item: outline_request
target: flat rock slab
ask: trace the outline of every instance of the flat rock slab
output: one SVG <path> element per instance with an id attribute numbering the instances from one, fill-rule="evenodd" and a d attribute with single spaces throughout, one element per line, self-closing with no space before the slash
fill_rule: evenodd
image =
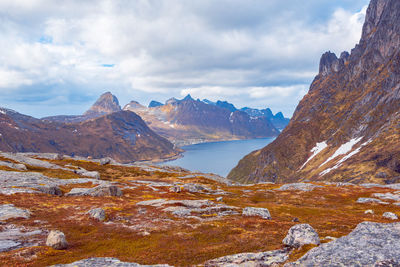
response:
<path id="1" fill-rule="evenodd" d="M 260 217 L 264 219 L 271 219 L 271 216 L 269 210 L 265 208 L 264 208 L 247 207 L 243 209 L 242 214 L 244 216 L 253 216 Z"/>
<path id="2" fill-rule="evenodd" d="M 312 249 L 296 262 L 286 264 L 285 267 L 298 266 L 371 266 L 386 261 L 400 262 L 400 223 L 385 224 L 369 222 L 362 222 L 348 235 L 337 239 L 337 240 L 322 244 L 318 247 Z"/>
<path id="3" fill-rule="evenodd" d="M 316 188 L 320 188 L 323 186 L 320 186 L 308 183 L 292 183 L 290 184 L 285 184 L 283 185 L 279 188 L 276 190 L 285 191 L 303 191 L 308 192 L 306 191 L 311 191 Z"/>
<path id="4" fill-rule="evenodd" d="M 364 203 L 374 203 L 386 205 L 390 204 L 387 202 L 385 202 L 379 199 L 373 198 L 360 198 L 355 202 L 363 204 Z"/>
<path id="5" fill-rule="evenodd" d="M 3 204 L 5 205 L 0 205 L 0 221 L 4 221 L 9 219 L 18 218 L 24 218 L 26 219 L 30 217 L 30 213 L 28 210 L 17 208 L 12 204 Z"/>
<path id="6" fill-rule="evenodd" d="M 397 202 L 400 201 L 400 194 L 384 193 L 374 193 L 372 196 L 376 198 L 378 198 L 384 200 L 392 200 Z"/>
<path id="7" fill-rule="evenodd" d="M 24 164 L 33 166 L 38 167 L 50 169 L 56 169 L 63 168 L 55 164 L 50 163 L 46 161 L 41 160 L 32 158 L 23 154 L 17 153 L 0 153 L 0 155 L 4 157 L 21 163 Z"/>
<path id="8" fill-rule="evenodd" d="M 289 253 L 288 250 L 277 250 L 273 251 L 264 252 L 256 253 L 244 253 L 226 256 L 211 260 L 206 262 L 205 265 L 207 267 L 212 267 L 223 266 L 227 267 L 240 266 L 270 266 L 273 264 L 277 264 L 285 262 L 288 258 Z"/>
<path id="9" fill-rule="evenodd" d="M 63 179 L 51 178 L 35 172 L 24 172 L 4 171 L 0 170 L 0 194 L 10 195 L 17 193 L 39 193 L 48 192 L 47 188 L 55 187 L 63 185 L 73 184 L 90 183 L 104 185 L 110 184 L 111 182 L 94 179 L 85 178 L 71 179 Z"/>
<path id="10" fill-rule="evenodd" d="M 21 245 L 21 243 L 20 242 L 16 242 L 12 240 L 1 240 L 0 245 L 0 252 L 4 252 L 12 250 L 20 247 Z"/>
<path id="11" fill-rule="evenodd" d="M 4 252 L 16 249 L 23 247 L 34 246 L 38 245 L 42 238 L 42 231 L 38 229 L 27 229 L 23 227 L 19 227 L 13 224 L 4 226 L 0 230 L 0 252 Z"/>
<path id="12" fill-rule="evenodd" d="M 78 261 L 68 264 L 64 264 L 52 265 L 55 267 L 105 267 L 103 266 L 112 267 L 153 267 L 151 266 L 158 267 L 168 267 L 171 265 L 141 265 L 136 263 L 122 262 L 119 260 L 115 258 L 88 258 L 90 259 L 86 259 Z"/>

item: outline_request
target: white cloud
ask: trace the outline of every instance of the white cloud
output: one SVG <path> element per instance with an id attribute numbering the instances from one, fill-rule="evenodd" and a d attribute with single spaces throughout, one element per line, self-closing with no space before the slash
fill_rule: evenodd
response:
<path id="1" fill-rule="evenodd" d="M 290 0 L 286 3 L 277 0 L 265 1 L 184 1 L 180 0 L 158 1 L 124 1 L 120 0 L 84 1 L 66 1 L 62 2 L 41 0 L 29 1 L 0 1 L 0 79 L 0 87 L 10 94 L 0 97 L 0 105 L 5 102 L 18 102 L 19 96 L 29 90 L 32 95 L 37 88 L 50 87 L 54 89 L 48 94 L 55 102 L 68 99 L 70 95 L 80 95 L 88 102 L 105 90 L 110 90 L 126 99 L 140 95 L 142 101 L 147 101 L 151 98 L 166 98 L 191 92 L 195 98 L 225 98 L 240 105 L 254 106 L 282 102 L 275 105 L 290 115 L 316 73 L 321 53 L 328 49 L 337 53 L 352 48 L 360 37 L 365 8 L 358 12 L 354 12 L 356 6 L 360 7 L 368 0 L 358 0 L 351 3 L 339 1 L 343 7 L 326 0 L 315 0 L 306 3 Z M 327 19 L 319 13 L 328 8 L 331 12 Z M 27 103 L 33 106 L 38 100 Z M 325 7 L 319 11 L 322 1 Z M 22 89 L 29 85 L 32 89 Z M 351 7 L 353 12 L 346 10 Z"/>

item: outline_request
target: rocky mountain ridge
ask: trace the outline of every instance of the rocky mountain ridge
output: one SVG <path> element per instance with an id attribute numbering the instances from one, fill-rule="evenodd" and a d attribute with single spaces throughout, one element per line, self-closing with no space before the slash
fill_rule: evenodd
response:
<path id="1" fill-rule="evenodd" d="M 324 180 L 338 181 L 392 183 L 400 180 L 400 143 L 398 142 L 400 134 L 400 71 L 400 2 L 395 0 L 372 0 L 368 8 L 360 42 L 349 54 L 345 52 L 338 58 L 333 53 L 327 52 L 321 58 L 319 72 L 312 84 L 308 93 L 299 104 L 289 125 L 275 141 L 264 148 L 250 154 L 241 160 L 236 168 L 232 170 L 229 176 L 232 180 L 247 182 L 273 181 L 278 182 L 309 180 L 319 181 Z"/>
<path id="2" fill-rule="evenodd" d="M 165 104 L 151 102 L 150 108 L 130 103 L 122 109 L 134 111 L 142 117 L 154 131 L 170 140 L 172 142 L 179 145 L 196 143 L 208 141 L 215 141 L 256 138 L 273 137 L 279 133 L 272 121 L 275 115 L 267 116 L 261 112 L 255 115 L 251 115 L 245 110 L 239 110 L 232 104 L 225 101 L 220 101 L 214 102 L 207 100 L 202 101 L 193 99 L 189 94 L 181 100 L 174 98 L 167 100 Z M 281 117 L 282 113 L 278 113 L 276 117 L 286 122 L 288 119 Z M 279 126 L 284 126 L 278 122 Z"/>
<path id="3" fill-rule="evenodd" d="M 178 156 L 181 151 L 175 149 L 173 145 L 167 140 L 154 133 L 139 116 L 132 112 L 124 111 L 120 111 L 87 120 L 80 122 L 66 123 L 46 120 L 42 120 L 27 116 L 11 110 L 0 108 L 0 151 L 15 152 L 48 152 L 61 153 L 71 155 L 90 156 L 96 158 L 100 158 L 108 156 L 122 162 L 128 162 L 146 160 L 158 160 Z"/>

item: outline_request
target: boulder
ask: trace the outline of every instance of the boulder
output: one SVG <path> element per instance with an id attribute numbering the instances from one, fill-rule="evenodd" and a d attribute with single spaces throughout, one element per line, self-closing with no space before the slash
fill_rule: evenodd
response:
<path id="1" fill-rule="evenodd" d="M 51 247 L 57 250 L 62 250 L 67 248 L 68 246 L 64 233 L 60 231 L 56 230 L 52 230 L 49 234 L 46 241 L 46 245 Z"/>
<path id="2" fill-rule="evenodd" d="M 84 169 L 81 168 L 77 170 L 74 170 L 75 173 L 79 175 L 92 178 L 100 180 L 100 176 L 99 172 L 95 171 L 88 171 Z"/>
<path id="3" fill-rule="evenodd" d="M 260 217 L 264 219 L 271 219 L 271 216 L 268 209 L 264 208 L 257 208 L 251 207 L 247 207 L 243 209 L 242 214 L 244 216 L 255 216 Z"/>
<path id="4" fill-rule="evenodd" d="M 293 226 L 289 229 L 288 233 L 284 239 L 283 242 L 286 246 L 295 247 L 300 247 L 304 245 L 311 244 L 319 245 L 320 243 L 320 239 L 316 231 L 308 224 L 298 224 Z"/>
<path id="5" fill-rule="evenodd" d="M 94 196 L 98 197 L 105 196 L 117 196 L 119 197 L 123 195 L 123 194 L 120 188 L 116 186 L 112 185 L 101 185 L 91 189 L 89 193 L 90 196 Z"/>
<path id="6" fill-rule="evenodd" d="M 108 157 L 100 159 L 99 164 L 102 165 L 106 165 L 111 163 L 112 159 Z"/>
<path id="7" fill-rule="evenodd" d="M 367 210 L 363 213 L 366 214 L 374 214 L 374 211 L 372 210 Z"/>
<path id="8" fill-rule="evenodd" d="M 362 222 L 348 235 L 328 243 L 321 244 L 321 245 L 308 251 L 304 256 L 297 261 L 293 263 L 286 264 L 285 267 L 304 266 L 392 266 L 390 265 L 375 265 L 387 261 L 400 262 L 400 223 L 396 223 L 386 224 L 370 222 Z"/>
<path id="9" fill-rule="evenodd" d="M 179 185 L 175 185 L 170 188 L 170 192 L 180 193 L 181 191 L 181 187 Z"/>
<path id="10" fill-rule="evenodd" d="M 103 209 L 99 208 L 94 208 L 96 209 L 92 209 L 87 212 L 87 213 L 90 217 L 99 221 L 104 221 L 106 217 L 105 211 Z"/>
<path id="11" fill-rule="evenodd" d="M 390 212 L 385 212 L 382 216 L 385 218 L 394 220 L 398 220 L 398 216 L 394 213 Z"/>
<path id="12" fill-rule="evenodd" d="M 57 186 L 50 186 L 46 187 L 40 187 L 39 190 L 44 193 L 47 194 L 59 196 L 62 196 L 63 194 L 61 189 Z"/>
<path id="13" fill-rule="evenodd" d="M 366 203 L 374 203 L 386 205 L 390 204 L 387 202 L 385 202 L 375 198 L 366 198 L 362 197 L 360 198 L 355 202 L 363 204 Z"/>

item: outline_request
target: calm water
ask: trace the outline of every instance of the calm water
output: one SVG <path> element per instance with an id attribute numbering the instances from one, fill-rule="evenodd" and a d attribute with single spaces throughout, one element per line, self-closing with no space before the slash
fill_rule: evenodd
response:
<path id="1" fill-rule="evenodd" d="M 239 141 L 228 141 L 198 144 L 182 147 L 185 150 L 184 157 L 176 160 L 167 162 L 162 164 L 179 166 L 194 171 L 199 171 L 207 173 L 214 173 L 222 176 L 226 176 L 232 168 L 236 166 L 239 160 L 252 151 L 262 148 L 274 140 L 274 138 L 266 138 L 264 139 L 238 140 Z"/>

